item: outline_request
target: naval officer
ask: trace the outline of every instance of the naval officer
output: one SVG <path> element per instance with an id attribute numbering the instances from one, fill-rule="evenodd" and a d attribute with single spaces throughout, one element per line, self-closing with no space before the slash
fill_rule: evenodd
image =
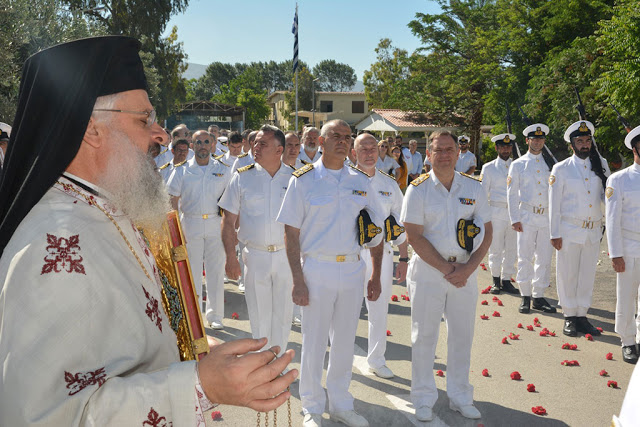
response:
<path id="1" fill-rule="evenodd" d="M 507 197 L 509 216 L 512 227 L 517 233 L 517 272 L 516 279 L 522 298 L 519 313 L 529 313 L 531 308 L 548 313 L 556 313 L 556 308 L 551 306 L 544 297 L 544 292 L 550 283 L 550 269 L 552 249 L 548 242 L 549 232 L 548 198 L 549 178 L 552 165 L 547 164 L 542 154 L 549 128 L 545 124 L 537 123 L 526 128 L 523 132 L 529 149 L 527 153 L 512 162 L 507 179 Z"/>
<path id="2" fill-rule="evenodd" d="M 638 346 L 640 339 L 640 314 L 637 303 L 640 284 L 640 125 L 629 133 L 625 139 L 625 144 L 633 153 L 634 163 L 623 170 L 615 173 L 608 179 L 605 193 L 606 197 L 606 207 L 607 237 L 609 252 L 613 267 L 617 274 L 617 298 L 615 322 L 615 331 L 620 335 L 622 347 L 623 360 L 629 363 L 636 364 L 639 355 Z"/>
<path id="3" fill-rule="evenodd" d="M 471 352 L 474 330 L 477 295 L 477 268 L 491 244 L 492 234 L 491 214 L 486 194 L 480 182 L 473 177 L 454 171 L 459 149 L 456 137 L 448 132 L 433 132 L 431 136 L 430 160 L 433 166 L 432 172 L 420 176 L 409 185 L 403 204 L 401 218 L 414 251 L 407 276 L 407 284 L 411 294 L 412 356 L 411 400 L 416 410 L 416 417 L 421 421 L 430 421 L 433 417 L 432 409 L 438 398 L 438 392 L 432 371 L 441 320 L 444 314 L 447 327 L 447 392 L 451 409 L 461 413 L 465 418 L 478 419 L 482 416 L 473 403 L 473 387 L 469 382 Z"/>
<path id="4" fill-rule="evenodd" d="M 285 241 L 288 259 L 293 275 L 293 303 L 302 306 L 302 343 L 300 395 L 304 416 L 304 426 L 320 426 L 327 396 L 321 384 L 327 341 L 331 339 L 327 385 L 330 419 L 352 426 L 369 426 L 367 420 L 353 410 L 353 397 L 348 390 L 351 379 L 355 337 L 363 296 L 363 284 L 365 280 L 365 264 L 360 255 L 359 243 L 371 246 L 373 269 L 368 285 L 367 299 L 376 301 L 380 294 L 380 273 L 382 254 L 381 233 L 376 235 L 380 209 L 367 175 L 363 172 L 343 164 L 351 144 L 351 128 L 343 120 L 331 120 L 322 127 L 319 141 L 323 150 L 320 160 L 296 170 L 291 179 L 277 220 L 285 225 Z"/>
<path id="5" fill-rule="evenodd" d="M 507 183 L 508 171 L 512 161 L 511 156 L 515 135 L 504 132 L 491 138 L 495 145 L 498 157 L 494 160 L 485 164 L 481 172 L 482 185 L 487 193 L 492 213 L 493 238 L 488 254 L 489 269 L 493 278 L 492 294 L 499 294 L 503 291 L 512 294 L 519 294 L 518 290 L 511 284 L 511 278 L 515 271 L 516 258 L 517 254 L 516 247 L 516 233 L 512 228 L 509 220 L 507 198 Z"/>

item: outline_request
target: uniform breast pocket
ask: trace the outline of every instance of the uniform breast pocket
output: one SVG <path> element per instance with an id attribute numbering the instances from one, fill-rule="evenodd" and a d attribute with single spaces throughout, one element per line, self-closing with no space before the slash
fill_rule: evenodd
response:
<path id="1" fill-rule="evenodd" d="M 337 209 L 336 202 L 336 196 L 328 195 L 318 195 L 309 199 L 309 212 L 313 225 L 328 224 L 335 213 Z"/>
<path id="2" fill-rule="evenodd" d="M 263 195 L 251 194 L 245 199 L 245 203 L 246 211 L 249 216 L 259 216 L 265 208 L 265 199 Z"/>
<path id="3" fill-rule="evenodd" d="M 446 227 L 446 223 L 447 213 L 446 205 L 442 203 L 431 203 L 427 201 L 424 206 L 424 225 L 430 229 L 435 229 L 441 227 Z"/>

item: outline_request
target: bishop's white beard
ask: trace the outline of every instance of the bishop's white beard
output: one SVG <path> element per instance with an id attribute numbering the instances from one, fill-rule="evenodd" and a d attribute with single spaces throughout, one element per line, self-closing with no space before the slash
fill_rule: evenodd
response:
<path id="1" fill-rule="evenodd" d="M 113 130 L 113 138 L 110 142 L 114 147 L 105 172 L 99 179 L 98 185 L 110 193 L 110 200 L 127 215 L 136 226 L 140 226 L 146 229 L 160 230 L 170 208 L 169 196 L 161 177 L 154 169 L 153 162 L 147 154 L 140 151 L 126 134 L 117 130 Z"/>

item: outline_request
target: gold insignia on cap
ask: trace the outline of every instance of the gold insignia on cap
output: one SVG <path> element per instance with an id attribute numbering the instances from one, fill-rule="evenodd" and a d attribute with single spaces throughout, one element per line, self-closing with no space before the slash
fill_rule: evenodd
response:
<path id="1" fill-rule="evenodd" d="M 510 138 L 509 135 L 505 135 L 504 139 L 502 140 L 506 143 L 509 143 L 510 142 Z"/>
<path id="2" fill-rule="evenodd" d="M 544 132 L 540 129 L 542 128 L 538 126 L 535 131 L 534 135 L 539 136 L 544 135 Z"/>
<path id="3" fill-rule="evenodd" d="M 607 187 L 605 191 L 605 194 L 608 199 L 612 197 L 614 193 L 614 189 L 611 187 Z"/>
<path id="4" fill-rule="evenodd" d="M 581 122 L 578 130 L 581 132 L 588 132 L 589 130 L 589 129 L 585 122 Z"/>
<path id="5" fill-rule="evenodd" d="M 508 176 L 507 179 L 507 185 L 510 185 L 512 181 L 512 180 L 511 176 Z"/>
<path id="6" fill-rule="evenodd" d="M 549 185 L 553 185 L 555 183 L 556 179 L 554 175 L 550 175 L 549 178 Z"/>

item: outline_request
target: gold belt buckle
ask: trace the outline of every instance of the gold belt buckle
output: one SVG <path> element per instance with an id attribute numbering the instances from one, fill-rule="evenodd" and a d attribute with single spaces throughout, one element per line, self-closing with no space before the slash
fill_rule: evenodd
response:
<path id="1" fill-rule="evenodd" d="M 583 223 L 582 228 L 587 229 L 593 229 L 594 225 L 594 223 L 593 221 L 589 221 L 585 220 Z"/>
<path id="2" fill-rule="evenodd" d="M 546 208 L 538 207 L 533 207 L 533 212 L 536 214 L 543 214 L 545 209 Z"/>
<path id="3" fill-rule="evenodd" d="M 337 255 L 336 258 L 336 262 L 345 262 L 346 260 L 346 255 Z"/>
<path id="4" fill-rule="evenodd" d="M 447 262 L 456 262 L 457 258 L 456 256 L 449 256 L 447 260 Z"/>
<path id="5" fill-rule="evenodd" d="M 267 247 L 267 251 L 270 252 L 276 252 L 277 248 L 276 249 L 276 245 L 268 245 Z"/>
<path id="6" fill-rule="evenodd" d="M 202 217 L 204 219 L 208 219 L 208 214 L 203 214 Z"/>

